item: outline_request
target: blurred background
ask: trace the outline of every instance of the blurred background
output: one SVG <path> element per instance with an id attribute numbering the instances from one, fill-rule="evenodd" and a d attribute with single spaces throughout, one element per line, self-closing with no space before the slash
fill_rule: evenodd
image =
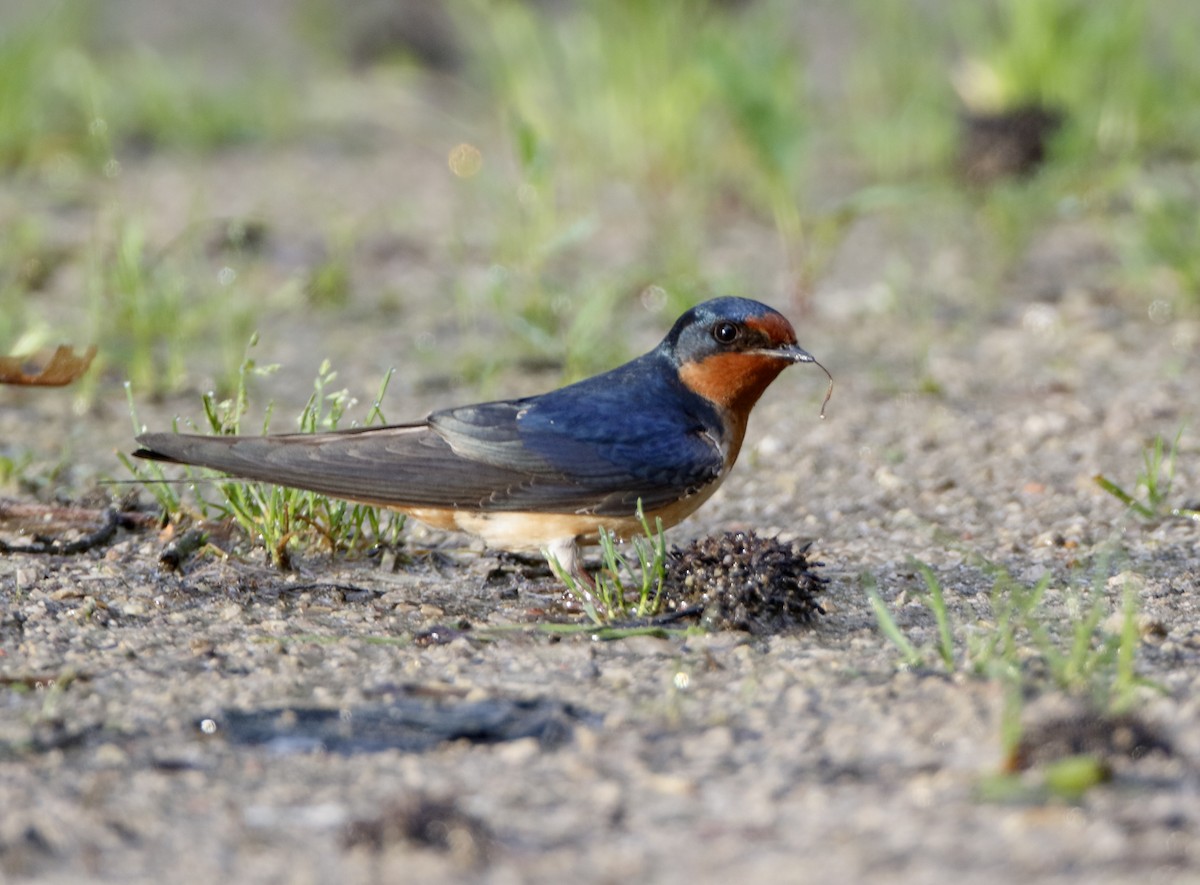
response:
<path id="1" fill-rule="evenodd" d="M 773 303 L 798 321 L 803 344 L 837 364 L 825 342 L 867 325 L 899 362 L 879 369 L 902 388 L 937 389 L 924 357 L 931 343 L 996 321 L 1037 323 L 1047 307 L 1081 296 L 1121 316 L 1162 324 L 1171 347 L 1190 348 L 1200 296 L 1200 8 L 1193 0 L 991 0 L 964 4 L 942 0 L 605 0 L 447 0 L 206 1 L 0 2 L 0 353 L 27 353 L 62 342 L 100 348 L 93 369 L 73 393 L 77 413 L 121 417 L 126 379 L 141 402 L 233 389 L 252 333 L 258 332 L 260 361 L 287 364 L 305 392 L 323 356 L 367 379 L 401 365 L 407 395 L 465 385 L 482 392 L 533 390 L 609 367 L 654 343 L 681 309 L 711 294 L 740 293 Z"/>

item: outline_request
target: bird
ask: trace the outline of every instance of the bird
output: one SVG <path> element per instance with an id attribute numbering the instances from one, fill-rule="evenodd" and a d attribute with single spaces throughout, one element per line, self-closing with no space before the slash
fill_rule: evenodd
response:
<path id="1" fill-rule="evenodd" d="M 254 436 L 154 432 L 137 435 L 137 457 L 211 468 L 239 478 L 298 488 L 356 502 L 395 509 L 435 528 L 478 535 L 488 548 L 553 557 L 567 574 L 586 578 L 578 546 L 597 543 L 601 529 L 623 539 L 660 520 L 664 529 L 679 523 L 709 499 L 729 473 L 742 446 L 751 409 L 782 370 L 795 363 L 815 363 L 830 379 L 827 402 L 834 382 L 826 369 L 798 344 L 793 325 L 778 311 L 753 299 L 729 296 L 704 301 L 683 313 L 656 348 L 618 367 L 540 395 L 466 405 L 432 412 L 424 421 L 321 432 Z"/>

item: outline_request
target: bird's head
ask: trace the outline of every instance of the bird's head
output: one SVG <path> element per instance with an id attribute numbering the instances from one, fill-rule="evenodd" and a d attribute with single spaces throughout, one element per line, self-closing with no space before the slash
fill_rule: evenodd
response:
<path id="1" fill-rule="evenodd" d="M 723 297 L 701 303 L 682 315 L 661 345 L 678 367 L 680 378 L 689 389 L 724 408 L 744 417 L 779 373 L 793 363 L 817 361 L 798 345 L 793 327 L 781 313 L 759 302 L 737 297 Z"/>

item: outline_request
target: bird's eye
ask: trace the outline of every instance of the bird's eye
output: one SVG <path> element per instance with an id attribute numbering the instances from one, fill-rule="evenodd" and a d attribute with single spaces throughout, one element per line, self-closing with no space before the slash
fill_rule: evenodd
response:
<path id="1" fill-rule="evenodd" d="M 712 329 L 712 336 L 718 343 L 725 344 L 730 344 L 737 340 L 741 331 L 738 325 L 733 322 L 722 321 L 715 324 Z"/>

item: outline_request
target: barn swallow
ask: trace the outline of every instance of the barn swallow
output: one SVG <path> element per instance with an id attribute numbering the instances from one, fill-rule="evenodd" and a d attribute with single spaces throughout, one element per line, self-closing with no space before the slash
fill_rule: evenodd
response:
<path id="1" fill-rule="evenodd" d="M 138 436 L 138 457 L 208 467 L 242 478 L 299 488 L 361 503 L 395 509 L 439 529 L 471 532 L 493 548 L 547 553 L 571 574 L 581 575 L 577 544 L 596 543 L 601 527 L 622 538 L 640 531 L 639 502 L 646 517 L 669 528 L 691 514 L 714 493 L 737 459 L 752 407 L 782 370 L 793 363 L 819 363 L 798 345 L 793 326 L 776 310 L 750 299 L 722 296 L 685 311 L 657 348 L 617 368 L 542 395 L 463 406 L 434 412 L 423 422 L 316 433 L 250 437 L 148 433 Z"/>

